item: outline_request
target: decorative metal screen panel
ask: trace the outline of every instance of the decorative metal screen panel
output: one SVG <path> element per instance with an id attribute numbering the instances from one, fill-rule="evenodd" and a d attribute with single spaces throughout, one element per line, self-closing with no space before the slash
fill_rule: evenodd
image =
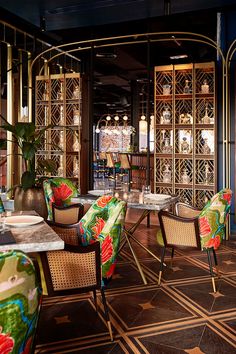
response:
<path id="1" fill-rule="evenodd" d="M 192 70 L 176 70 L 175 73 L 175 94 L 177 95 L 181 94 L 182 95 L 191 94 L 193 90 L 192 88 L 193 82 L 192 74 Z"/>
<path id="2" fill-rule="evenodd" d="M 193 160 L 191 159 L 176 159 L 175 162 L 175 183 L 186 184 L 191 184 L 193 181 Z"/>
<path id="3" fill-rule="evenodd" d="M 200 209 L 202 209 L 204 207 L 208 200 L 212 199 L 210 198 L 216 193 L 212 190 L 197 190 L 196 188 L 195 193 L 195 205 Z"/>
<path id="4" fill-rule="evenodd" d="M 205 185 L 209 186 L 214 187 L 214 172 L 215 174 L 214 167 L 214 161 L 212 160 L 208 160 L 196 159 L 195 163 L 196 165 L 196 171 L 198 171 L 199 172 L 195 174 L 195 182 L 196 184 Z"/>
<path id="5" fill-rule="evenodd" d="M 192 205 L 194 204 L 193 195 L 193 190 L 191 189 L 177 189 L 179 188 L 175 189 L 175 193 L 179 196 L 179 201 L 182 202 Z"/>
<path id="6" fill-rule="evenodd" d="M 193 117 L 192 100 L 186 99 L 180 99 L 176 100 L 175 111 L 175 123 L 178 124 L 192 124 L 193 122 Z"/>

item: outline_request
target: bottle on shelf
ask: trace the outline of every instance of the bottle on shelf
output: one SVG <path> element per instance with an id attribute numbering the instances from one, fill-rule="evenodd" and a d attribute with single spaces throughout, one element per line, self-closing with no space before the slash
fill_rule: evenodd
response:
<path id="1" fill-rule="evenodd" d="M 191 114 L 187 113 L 182 113 L 181 115 L 180 113 L 179 119 L 179 123 L 182 124 L 192 124 L 193 119 Z"/>
<path id="2" fill-rule="evenodd" d="M 74 177 L 78 177 L 79 175 L 79 162 L 76 156 L 74 156 L 73 163 L 73 175 Z"/>
<path id="3" fill-rule="evenodd" d="M 181 151 L 179 152 L 184 153 L 190 153 L 190 146 L 188 142 L 186 137 L 183 137 L 181 144 L 181 149 L 180 149 Z"/>
<path id="4" fill-rule="evenodd" d="M 164 140 L 164 145 L 162 149 L 162 152 L 165 153 L 172 153 L 172 146 L 170 144 L 170 138 L 166 137 Z"/>
<path id="5" fill-rule="evenodd" d="M 73 125 L 80 125 L 81 123 L 80 110 L 75 108 L 73 110 Z"/>
<path id="6" fill-rule="evenodd" d="M 201 93 L 206 94 L 210 93 L 209 92 L 209 88 L 208 81 L 205 79 L 204 78 L 203 84 L 201 86 Z"/>
<path id="7" fill-rule="evenodd" d="M 171 173 L 170 166 L 167 162 L 165 165 L 165 168 L 163 172 L 163 183 L 171 183 Z"/>
<path id="8" fill-rule="evenodd" d="M 187 172 L 187 171 L 186 167 L 184 170 L 183 168 L 183 171 L 181 175 L 181 182 L 184 184 L 189 184 L 190 182 L 190 177 Z"/>
<path id="9" fill-rule="evenodd" d="M 63 89 L 63 82 L 60 82 L 60 88 L 58 92 L 57 93 L 57 100 L 63 100 L 63 94 L 64 96 Z"/>
<path id="10" fill-rule="evenodd" d="M 207 154 L 205 155 L 210 154 L 211 154 L 211 149 L 209 145 L 208 144 L 208 139 L 206 138 L 204 138 L 204 142 L 202 148 L 202 154 Z"/>
<path id="11" fill-rule="evenodd" d="M 61 154 L 60 157 L 59 166 L 57 170 L 57 174 L 59 177 L 63 177 L 64 172 L 63 163 L 63 157 Z"/>
<path id="12" fill-rule="evenodd" d="M 64 116 L 63 105 L 60 105 L 60 114 L 59 125 L 64 125 Z"/>
<path id="13" fill-rule="evenodd" d="M 205 124 L 210 124 L 211 123 L 211 119 L 208 115 L 208 104 L 206 104 L 205 109 L 205 114 L 203 118 L 202 119 L 202 123 Z"/>
<path id="14" fill-rule="evenodd" d="M 163 112 L 161 118 L 161 124 L 170 124 L 171 122 L 171 113 L 168 107 L 166 107 Z"/>
<path id="15" fill-rule="evenodd" d="M 213 182 L 213 174 L 210 170 L 209 164 L 210 163 L 206 162 L 205 167 L 205 183 L 208 184 L 212 184 Z"/>
<path id="16" fill-rule="evenodd" d="M 80 90 L 78 85 L 75 86 L 72 96 L 72 99 L 80 99 Z"/>
<path id="17" fill-rule="evenodd" d="M 48 85 L 46 82 L 45 85 L 43 92 L 43 100 L 45 101 L 49 101 L 49 94 Z"/>
<path id="18" fill-rule="evenodd" d="M 185 80 L 185 85 L 183 91 L 184 94 L 190 94 L 191 92 L 190 91 L 189 80 Z"/>
<path id="19" fill-rule="evenodd" d="M 169 84 L 164 84 L 163 87 L 163 95 L 170 95 L 170 93 L 171 85 Z"/>
<path id="20" fill-rule="evenodd" d="M 77 135 L 75 134 L 74 133 L 73 140 L 73 151 L 79 151 L 80 150 L 80 146 Z"/>

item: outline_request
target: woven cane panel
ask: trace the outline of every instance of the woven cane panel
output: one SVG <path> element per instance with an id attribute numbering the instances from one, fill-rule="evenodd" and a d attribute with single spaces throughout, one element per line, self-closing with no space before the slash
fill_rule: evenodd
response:
<path id="1" fill-rule="evenodd" d="M 193 181 L 193 160 L 191 159 L 175 159 L 175 183 L 187 184 L 191 184 Z"/>
<path id="2" fill-rule="evenodd" d="M 56 208 L 54 210 L 54 221 L 57 223 L 68 224 L 72 224 L 77 223 L 78 219 L 79 209 L 78 207 L 74 207 L 74 208 L 65 209 L 61 210 Z"/>
<path id="3" fill-rule="evenodd" d="M 201 68 L 202 69 L 196 69 L 195 76 L 196 74 L 196 92 L 201 94 L 202 90 L 201 86 L 203 85 L 204 81 L 205 80 L 206 80 L 208 85 L 209 85 L 209 93 L 212 94 L 214 93 L 214 73 L 213 68 L 209 68 L 205 69 Z"/>
<path id="4" fill-rule="evenodd" d="M 191 98 L 190 100 L 184 99 L 186 100 L 181 99 L 180 100 L 176 100 L 175 109 L 175 120 L 176 124 L 192 124 L 193 120 L 192 111 L 192 102 Z"/>
<path id="5" fill-rule="evenodd" d="M 95 252 L 87 253 L 84 254 L 80 253 L 75 253 L 64 251 L 51 251 L 47 253 L 48 262 L 52 279 L 53 287 L 55 291 L 80 288 L 96 285 L 96 265 Z"/>
<path id="6" fill-rule="evenodd" d="M 179 201 L 182 202 L 192 205 L 194 205 L 193 196 L 193 190 L 191 189 L 175 189 L 175 194 L 179 196 Z"/>
<path id="7" fill-rule="evenodd" d="M 197 159 L 196 162 L 196 171 L 198 171 L 198 172 L 195 176 L 195 183 L 197 184 L 201 184 L 213 186 L 214 184 L 214 161 L 212 160 L 207 160 Z"/>
<path id="8" fill-rule="evenodd" d="M 52 225 L 53 230 L 57 233 L 64 242 L 71 245 L 79 245 L 78 232 L 77 228 L 64 228 Z M 61 221 L 56 221 L 62 223 L 65 221 L 60 218 L 58 219 Z M 66 224 L 66 219 L 65 222 Z M 56 218 L 55 220 L 57 220 Z"/>
<path id="9" fill-rule="evenodd" d="M 175 94 L 184 94 L 188 93 L 188 94 L 192 93 L 192 80 L 193 82 L 192 74 L 192 70 L 176 70 L 175 73 Z M 189 87 L 188 90 L 190 92 L 186 92 L 186 88 L 187 86 Z"/>
<path id="10" fill-rule="evenodd" d="M 197 247 L 197 243 L 195 233 L 195 228 L 193 223 L 188 223 L 171 219 L 167 217 L 162 218 L 166 235 L 167 243 L 179 246 L 182 246 Z"/>
<path id="11" fill-rule="evenodd" d="M 172 94 L 173 90 L 172 73 L 172 71 L 166 71 L 164 72 L 156 72 L 156 94 L 158 95 L 162 95 L 164 94 L 163 90 L 163 86 L 166 85 L 170 85 L 170 94 Z"/>
<path id="12" fill-rule="evenodd" d="M 173 150 L 173 130 L 171 129 L 158 129 L 156 135 L 156 153 L 158 153 L 171 154 Z"/>
<path id="13" fill-rule="evenodd" d="M 74 99 L 74 97 L 73 93 L 76 87 L 78 88 L 78 91 L 81 91 L 81 87 L 80 78 L 72 77 L 74 78 L 67 78 L 66 83 L 66 99 L 69 100 Z"/>
<path id="14" fill-rule="evenodd" d="M 213 190 L 196 190 L 195 193 L 195 205 L 200 209 L 202 209 L 204 207 L 208 200 L 212 199 L 211 198 L 215 193 L 215 191 Z"/>
<path id="15" fill-rule="evenodd" d="M 200 213 L 202 211 L 191 209 L 193 208 L 190 208 L 186 205 L 181 204 L 177 204 L 177 215 L 181 217 L 190 218 L 197 217 Z"/>
<path id="16" fill-rule="evenodd" d="M 172 181 L 172 160 L 170 159 L 158 159 L 156 163 L 156 182 L 171 183 Z"/>

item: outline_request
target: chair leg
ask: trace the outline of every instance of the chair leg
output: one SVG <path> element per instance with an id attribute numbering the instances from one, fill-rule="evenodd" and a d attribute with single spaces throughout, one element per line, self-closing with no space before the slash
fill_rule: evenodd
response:
<path id="1" fill-rule="evenodd" d="M 208 260 L 210 271 L 212 283 L 213 288 L 213 292 L 216 293 L 216 291 L 215 280 L 212 266 L 212 262 L 211 258 L 210 249 L 205 250 L 207 251 Z"/>
<path id="2" fill-rule="evenodd" d="M 172 269 L 173 263 L 174 251 L 174 247 L 172 247 L 171 252 L 171 262 L 170 265 Z"/>
<path id="3" fill-rule="evenodd" d="M 218 279 L 220 277 L 220 273 L 219 272 L 217 258 L 216 253 L 214 248 L 212 248 L 213 256 L 214 258 L 215 268 L 217 275 Z"/>
<path id="4" fill-rule="evenodd" d="M 105 293 L 103 288 L 101 288 L 102 301 L 103 303 L 104 308 L 105 316 L 107 323 L 107 325 L 109 332 L 111 340 L 112 342 L 113 340 L 113 336 L 110 320 L 109 315 L 108 308 L 106 300 Z"/>
<path id="5" fill-rule="evenodd" d="M 163 268 L 164 259 L 165 255 L 165 249 L 167 248 L 163 247 L 162 252 L 160 266 L 158 281 L 158 285 L 160 285 L 161 281 L 162 274 Z"/>
<path id="6" fill-rule="evenodd" d="M 98 311 L 97 300 L 97 295 L 96 290 L 97 289 L 93 290 L 94 303 L 95 305 L 96 311 Z"/>

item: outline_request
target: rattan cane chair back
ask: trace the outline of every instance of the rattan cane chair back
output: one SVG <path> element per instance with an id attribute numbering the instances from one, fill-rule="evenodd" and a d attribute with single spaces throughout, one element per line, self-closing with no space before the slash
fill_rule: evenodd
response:
<path id="1" fill-rule="evenodd" d="M 98 308 L 96 298 L 96 290 L 100 290 L 101 292 L 105 315 L 111 340 L 113 340 L 113 337 L 105 295 L 104 289 L 101 282 L 101 268 L 100 245 L 99 241 L 92 244 L 87 246 L 78 246 L 66 245 L 64 250 L 46 252 L 41 255 L 42 264 L 44 272 L 48 296 L 54 296 L 67 295 L 93 291 L 95 305 L 97 310 Z"/>
<path id="2" fill-rule="evenodd" d="M 52 206 L 52 212 L 53 220 L 54 222 L 66 225 L 67 224 L 69 225 L 78 223 L 81 218 L 82 218 L 83 214 L 84 208 L 83 204 L 78 203 L 69 205 L 70 206 L 58 206 L 53 203 Z"/>
<path id="3" fill-rule="evenodd" d="M 196 217 L 200 214 L 201 210 L 199 209 L 184 203 L 179 202 L 175 204 L 176 215 L 187 218 L 191 218 Z"/>

